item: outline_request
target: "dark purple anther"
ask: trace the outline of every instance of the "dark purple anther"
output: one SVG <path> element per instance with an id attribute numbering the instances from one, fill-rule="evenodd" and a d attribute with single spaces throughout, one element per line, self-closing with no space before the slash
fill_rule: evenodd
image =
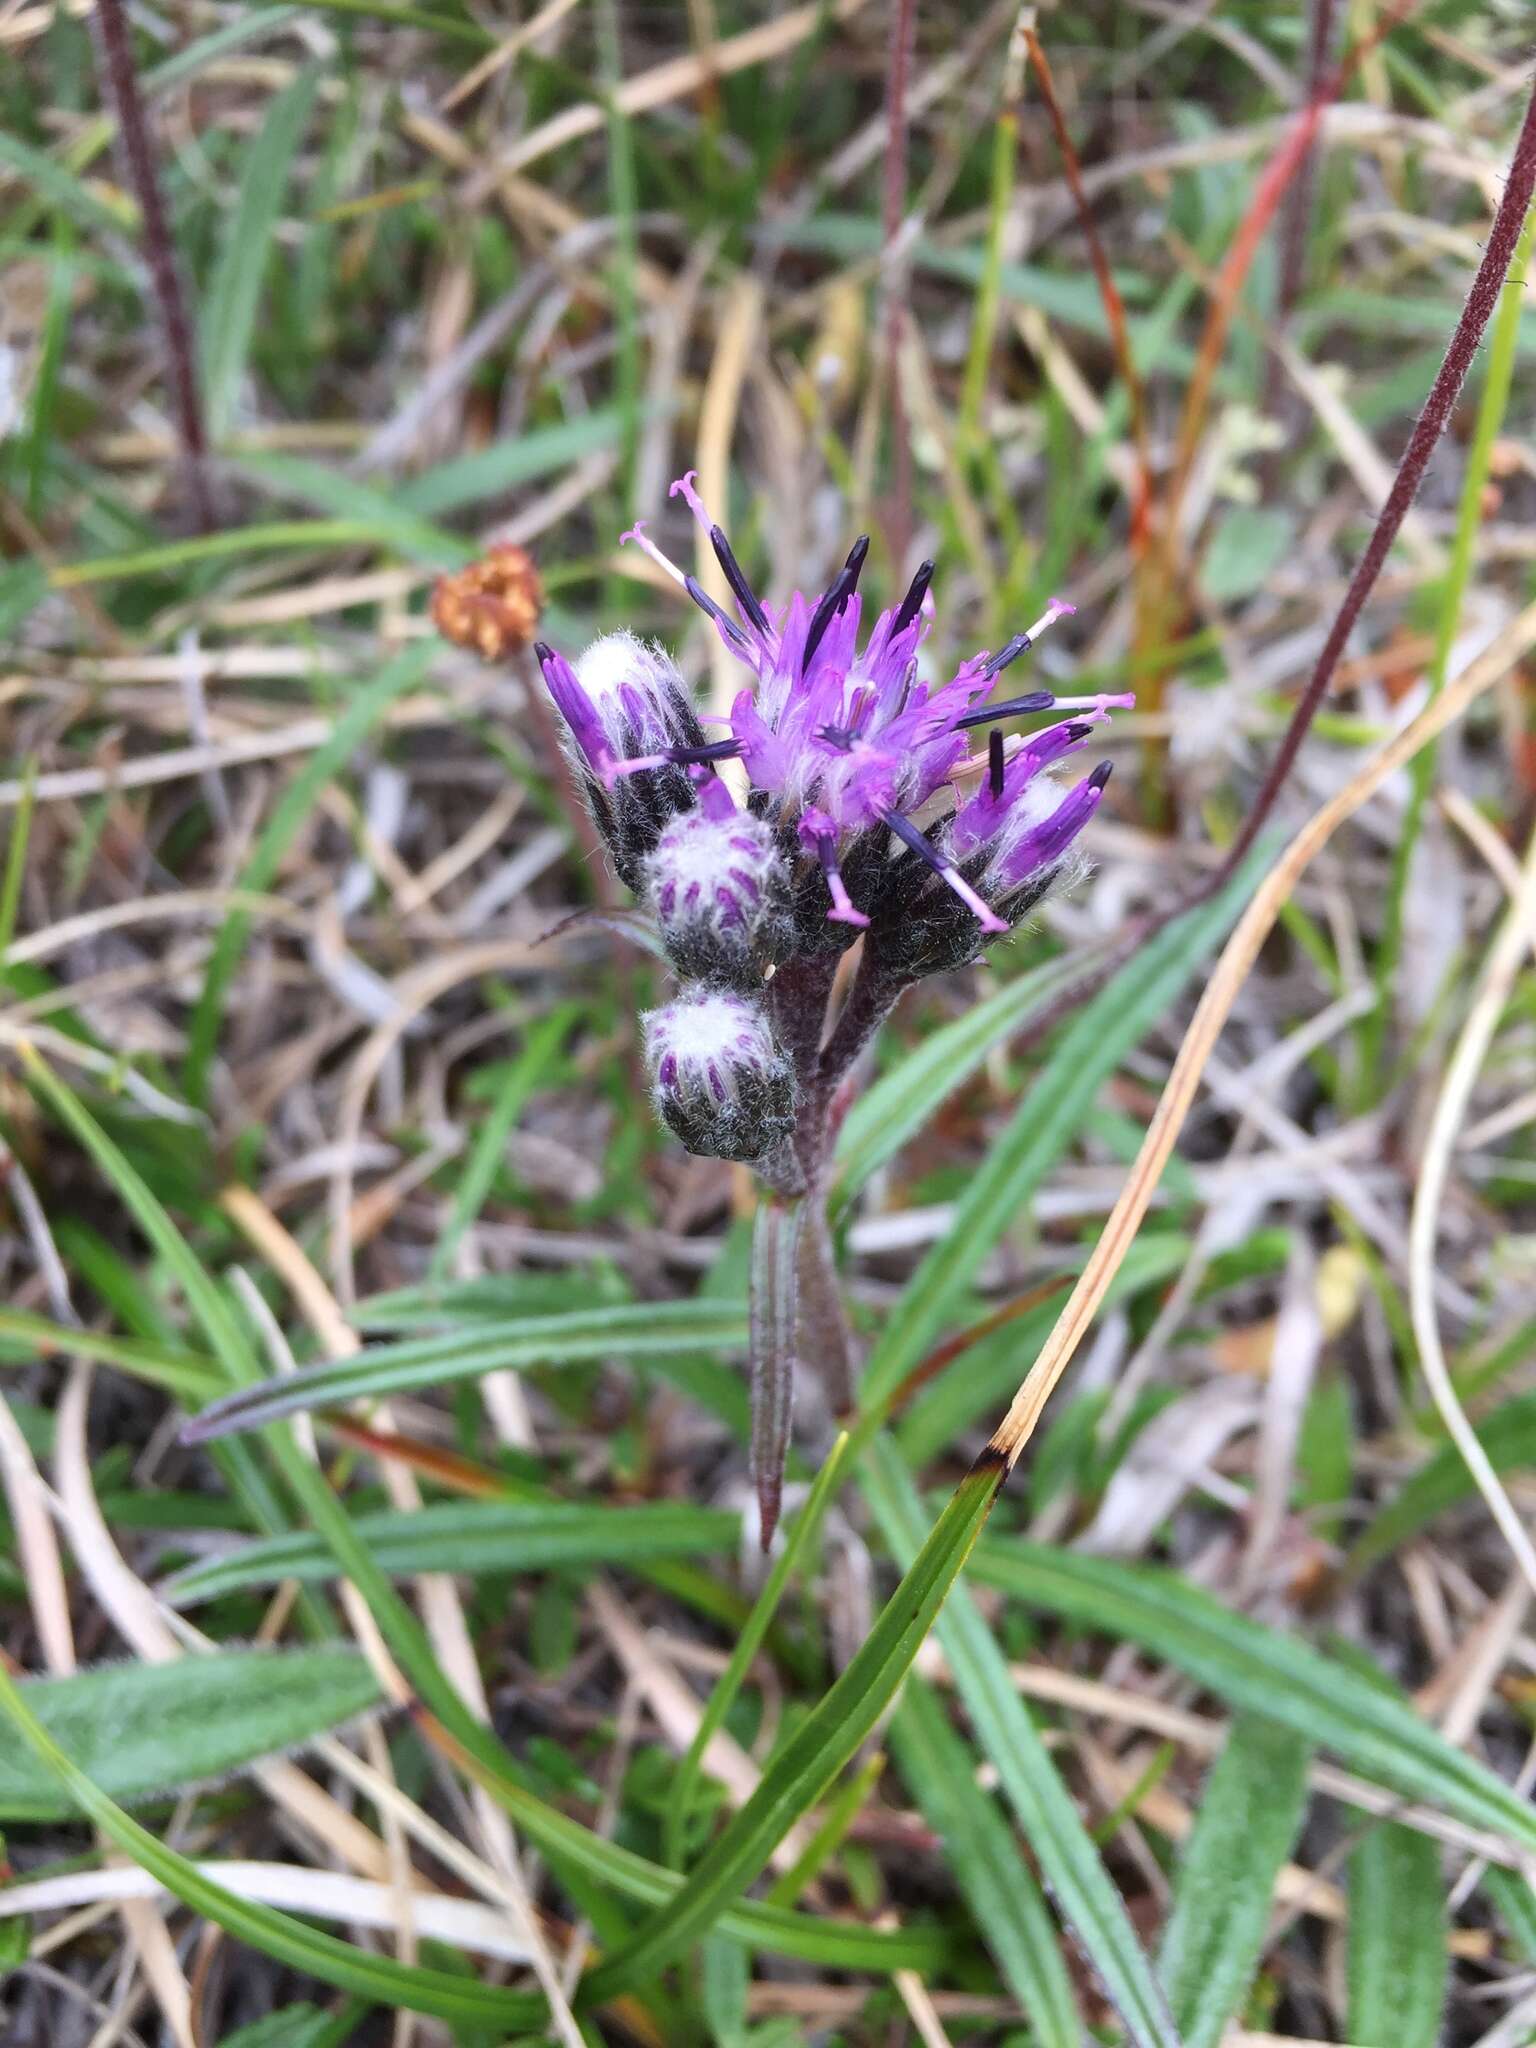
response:
<path id="1" fill-rule="evenodd" d="M 834 618 L 838 615 L 854 594 L 870 545 L 869 535 L 857 539 L 841 570 L 820 601 L 809 624 L 801 664 L 802 679 L 809 672 L 814 656 Z"/>
<path id="2" fill-rule="evenodd" d="M 936 566 L 933 560 L 927 559 L 920 564 L 891 623 L 889 638 L 893 639 L 908 628 L 917 618 L 932 581 Z"/>
<path id="3" fill-rule="evenodd" d="M 720 526 L 712 523 L 709 530 L 709 540 L 743 615 L 765 640 L 772 630 L 767 616 L 752 589 Z"/>

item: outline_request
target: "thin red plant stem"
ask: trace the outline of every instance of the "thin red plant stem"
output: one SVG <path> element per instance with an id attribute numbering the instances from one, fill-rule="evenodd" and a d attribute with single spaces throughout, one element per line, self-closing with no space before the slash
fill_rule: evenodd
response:
<path id="1" fill-rule="evenodd" d="M 164 203 L 122 0 L 99 0 L 94 15 L 103 89 L 116 119 L 124 165 L 140 211 L 144 252 L 164 337 L 173 411 L 193 517 L 200 532 L 210 532 L 218 525 L 207 472 L 207 444 L 191 324 L 173 238 Z"/>
<path id="2" fill-rule="evenodd" d="M 1136 457 L 1136 492 L 1131 511 L 1130 545 L 1134 554 L 1142 553 L 1149 535 L 1152 506 L 1152 481 L 1144 385 L 1134 363 L 1124 303 L 1116 285 L 1081 174 L 1080 164 L 1065 120 L 1046 53 L 1033 27 L 1025 26 L 1024 39 L 1051 123 L 1105 312 L 1117 367 L 1127 392 L 1133 445 Z"/>
<path id="3" fill-rule="evenodd" d="M 901 228 L 906 203 L 908 131 L 907 93 L 915 36 L 916 0 L 894 0 L 887 75 L 887 132 L 885 152 L 883 204 L 885 369 L 893 440 L 891 497 L 887 521 L 887 541 L 899 576 L 910 548 L 913 526 L 913 468 L 910 429 L 902 390 L 900 360 L 906 313 L 904 277 L 897 276 L 893 250 Z"/>
<path id="4" fill-rule="evenodd" d="M 1269 820 L 1307 734 L 1335 676 L 1343 650 L 1414 499 L 1499 298 L 1536 188 L 1536 86 L 1535 82 L 1508 169 L 1503 193 L 1477 272 L 1439 370 L 1407 444 L 1392 487 L 1266 776 L 1222 862 L 1198 886 L 1164 909 L 1130 921 L 1112 948 L 1035 1019 L 1016 1043 L 1016 1051 L 1040 1041 L 1132 957 L 1137 949 L 1175 918 L 1215 895 L 1239 868 Z"/>
<path id="5" fill-rule="evenodd" d="M 1372 35 L 1351 46 L 1339 64 L 1317 84 L 1296 123 L 1262 173 L 1253 198 L 1217 276 L 1209 313 L 1187 390 L 1167 499 L 1165 531 L 1173 532 L 1179 507 L 1195 458 L 1214 379 L 1222 358 L 1237 299 L 1259 246 L 1292 183 L 1310 157 L 1323 116 L 1367 52 L 1413 10 L 1414 0 L 1404 0 L 1379 23 Z"/>
<path id="6" fill-rule="evenodd" d="M 1533 85 L 1498 207 L 1473 284 L 1439 370 L 1410 437 L 1390 491 L 1309 679 L 1259 792 L 1209 889 L 1218 889 L 1243 861 L 1266 821 L 1333 678 L 1341 654 L 1423 480 L 1499 298 L 1536 186 L 1536 89 Z"/>
<path id="7" fill-rule="evenodd" d="M 1276 330 L 1284 332 L 1300 294 L 1306 267 L 1307 232 L 1311 217 L 1317 155 L 1315 134 L 1285 195 L 1279 229 L 1280 257 L 1274 324 Z M 1334 28 L 1336 0 L 1311 0 L 1306 102 L 1313 105 L 1325 89 Z M 1278 390 L 1280 367 L 1278 355 L 1270 354 L 1264 411 L 1272 411 Z"/>

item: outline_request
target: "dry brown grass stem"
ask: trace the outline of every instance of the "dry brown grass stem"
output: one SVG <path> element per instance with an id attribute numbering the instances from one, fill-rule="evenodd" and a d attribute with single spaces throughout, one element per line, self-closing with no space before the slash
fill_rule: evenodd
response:
<path id="1" fill-rule="evenodd" d="M 1536 643 L 1536 603 L 1526 607 L 1436 701 L 1360 769 L 1340 792 L 1317 810 L 1277 859 L 1225 946 L 1192 1019 L 1129 1178 L 1056 1325 L 989 1444 L 1005 1458 L 1010 1471 L 1032 1435 L 1045 1404 L 1076 1351 L 1139 1230 L 1196 1095 L 1204 1068 L 1234 1003 L 1275 922 L 1303 873 L 1332 836 L 1392 775 L 1508 673 Z"/>

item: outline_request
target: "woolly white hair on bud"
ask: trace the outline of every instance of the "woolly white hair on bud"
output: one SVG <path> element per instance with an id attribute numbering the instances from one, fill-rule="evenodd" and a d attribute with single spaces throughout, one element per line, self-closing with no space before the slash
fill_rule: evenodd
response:
<path id="1" fill-rule="evenodd" d="M 793 1120 L 794 1080 L 762 1004 L 723 989 L 694 986 L 671 1003 L 642 1017 L 646 1052 L 658 1113 L 689 1150 L 701 1155 L 747 1160 L 759 1159 L 790 1132 Z"/>
<path id="2" fill-rule="evenodd" d="M 672 963 L 685 978 L 755 989 L 761 985 L 763 969 L 786 935 L 787 874 L 770 828 L 749 813 L 737 811 L 725 800 L 672 819 L 646 864 L 646 892 Z"/>
<path id="3" fill-rule="evenodd" d="M 658 645 L 642 641 L 633 633 L 623 628 L 601 636 L 591 642 L 574 664 L 577 679 L 606 724 L 610 717 L 622 719 L 624 712 L 620 696 L 626 685 L 645 698 L 665 698 L 671 691 L 686 695 L 686 685 L 671 658 Z"/>

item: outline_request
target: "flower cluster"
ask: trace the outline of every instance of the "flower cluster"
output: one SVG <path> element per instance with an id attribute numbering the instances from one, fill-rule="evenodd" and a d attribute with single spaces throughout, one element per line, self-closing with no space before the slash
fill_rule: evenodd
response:
<path id="1" fill-rule="evenodd" d="M 1031 627 L 935 686 L 920 677 L 918 652 L 931 624 L 933 563 L 922 564 L 901 602 L 880 613 L 863 639 L 858 585 L 869 542 L 861 538 L 826 591 L 814 601 L 797 592 L 779 613 L 759 602 L 726 539 L 698 499 L 691 474 L 673 485 L 703 529 L 737 604 L 734 619 L 636 527 L 630 535 L 711 618 L 725 645 L 751 674 L 710 738 L 669 656 L 622 631 L 599 638 L 573 666 L 543 643 L 535 649 L 568 736 L 571 761 L 620 875 L 651 910 L 684 992 L 645 1020 L 648 1057 L 660 1114 L 694 1152 L 762 1161 L 793 1127 L 795 1071 L 775 1041 L 768 1000 L 774 976 L 792 962 L 831 958 L 864 934 L 866 969 L 891 990 L 964 963 L 1082 869 L 1078 841 L 1108 782 L 1108 763 L 1065 791 L 1051 774 L 1128 695 L 1061 698 L 1046 690 L 989 702 L 999 676 L 1070 606 L 1055 598 Z M 999 728 L 1008 718 L 1056 710 L 1074 714 L 1008 747 Z M 739 760 L 748 786 L 743 809 L 716 770 Z M 955 800 L 933 823 L 921 820 L 946 788 Z M 971 734 L 989 727 L 986 752 L 973 754 Z"/>

